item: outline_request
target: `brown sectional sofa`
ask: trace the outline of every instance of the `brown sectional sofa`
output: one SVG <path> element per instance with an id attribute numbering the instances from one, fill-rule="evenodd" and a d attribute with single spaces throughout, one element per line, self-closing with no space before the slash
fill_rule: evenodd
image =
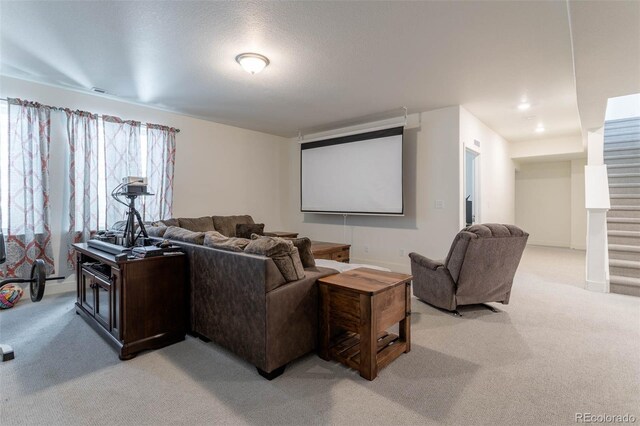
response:
<path id="1" fill-rule="evenodd" d="M 180 245 L 189 258 L 190 294 L 190 325 L 192 333 L 206 340 L 211 340 L 256 366 L 260 374 L 270 379 L 282 373 L 287 363 L 314 350 L 317 342 L 317 279 L 338 272 L 328 268 L 305 268 L 305 278 L 287 283 L 271 258 L 240 252 L 227 251 L 181 241 L 173 240 L 173 244 Z M 251 216 L 212 216 L 210 222 L 205 218 L 180 218 L 162 221 L 167 225 L 179 224 L 199 232 L 215 230 L 229 237 L 235 236 L 235 223 L 253 223 Z M 215 229 L 206 229 L 209 225 Z"/>

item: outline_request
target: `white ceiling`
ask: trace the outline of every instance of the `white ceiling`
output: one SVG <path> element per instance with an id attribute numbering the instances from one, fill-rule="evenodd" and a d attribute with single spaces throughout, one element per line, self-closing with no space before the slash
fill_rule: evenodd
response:
<path id="1" fill-rule="evenodd" d="M 315 129 L 406 106 L 411 113 L 460 104 L 507 139 L 516 141 L 542 137 L 532 132 L 539 121 L 546 126 L 545 138 L 580 134 L 580 128 L 574 71 L 568 7 L 564 1 L 534 2 L 180 2 L 1 2 L 0 74 L 84 90 L 96 86 L 114 96 L 228 124 L 284 136 L 295 136 L 299 129 Z M 607 31 L 592 35 L 584 27 L 604 20 L 593 14 L 605 11 L 605 19 L 623 19 L 626 29 L 612 21 L 603 26 L 615 29 L 616 36 L 637 32 L 639 21 L 629 23 L 628 11 L 610 13 L 614 9 L 634 9 L 634 2 L 603 5 L 573 4 L 571 21 L 582 38 L 578 44 L 577 70 L 588 82 L 598 70 L 589 70 L 591 42 L 601 50 L 606 48 Z M 260 75 L 250 76 L 235 63 L 234 56 L 250 50 L 268 56 L 272 63 Z M 523 95 L 534 104 L 525 114 L 515 109 Z M 598 102 L 599 93 L 586 96 L 585 105 Z M 624 91 L 634 86 L 625 82 Z M 638 51 L 629 53 L 637 60 Z"/>

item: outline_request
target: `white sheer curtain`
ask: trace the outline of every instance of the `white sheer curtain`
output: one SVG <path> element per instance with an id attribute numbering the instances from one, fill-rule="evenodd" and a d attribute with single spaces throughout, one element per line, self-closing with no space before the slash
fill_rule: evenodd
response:
<path id="1" fill-rule="evenodd" d="M 37 103 L 8 98 L 8 159 L 10 170 L 8 177 L 8 211 L 3 213 L 7 216 L 8 230 L 6 237 L 7 262 L 0 266 L 0 276 L 9 277 L 29 277 L 32 263 L 37 259 L 43 259 L 47 274 L 54 273 L 54 262 L 51 241 L 51 232 L 49 222 L 49 178 L 50 114 L 51 108 Z"/>
<path id="2" fill-rule="evenodd" d="M 104 153 L 105 163 L 106 211 L 106 224 L 108 229 L 116 222 L 126 219 L 127 208 L 113 199 L 110 194 L 121 182 L 123 177 L 130 176 L 140 176 L 141 162 L 140 133 L 141 123 L 136 121 L 124 121 L 117 117 L 102 115 L 105 149 Z"/>
<path id="3" fill-rule="evenodd" d="M 67 133 L 69 148 L 69 221 L 67 263 L 70 268 L 74 268 L 75 258 L 71 244 L 86 241 L 99 229 L 100 217 L 100 208 L 98 196 L 98 182 L 99 178 L 98 165 L 98 115 L 86 112 L 65 110 L 67 121 Z"/>
<path id="4" fill-rule="evenodd" d="M 150 221 L 160 220 L 172 217 L 173 189 L 174 171 L 176 147 L 176 143 L 175 139 L 176 129 L 164 126 L 151 124 L 147 123 L 147 140 L 146 147 L 147 151 L 146 160 L 146 173 L 148 180 L 148 188 L 156 195 L 152 196 L 144 197 L 143 204 L 145 220 Z"/>

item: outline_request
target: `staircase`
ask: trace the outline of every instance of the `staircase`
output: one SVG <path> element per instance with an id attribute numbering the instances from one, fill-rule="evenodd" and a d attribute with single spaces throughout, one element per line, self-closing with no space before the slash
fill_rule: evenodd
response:
<path id="1" fill-rule="evenodd" d="M 604 143 L 604 161 L 607 166 L 611 206 L 607 216 L 608 239 L 609 247 L 610 285 L 610 292 L 636 296 L 640 296 L 640 117 L 609 121 L 605 122 Z"/>

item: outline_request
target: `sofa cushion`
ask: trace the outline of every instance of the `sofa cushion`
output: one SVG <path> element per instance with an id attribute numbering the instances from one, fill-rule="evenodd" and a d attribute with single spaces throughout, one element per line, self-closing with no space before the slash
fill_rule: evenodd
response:
<path id="1" fill-rule="evenodd" d="M 292 247 L 290 251 L 285 254 L 271 257 L 274 262 L 285 279 L 288 282 L 296 281 L 305 277 L 305 271 L 296 247 Z"/>
<path id="2" fill-rule="evenodd" d="M 235 233 L 237 237 L 250 239 L 252 234 L 260 235 L 260 236 L 264 235 L 264 224 L 253 224 L 237 223 Z"/>
<path id="3" fill-rule="evenodd" d="M 175 218 L 172 218 L 168 219 L 164 219 L 156 223 L 159 225 L 163 225 L 168 227 L 173 226 L 178 227 L 180 226 L 179 221 L 179 220 Z"/>
<path id="4" fill-rule="evenodd" d="M 253 233 L 252 239 L 245 249 L 245 253 L 256 254 L 266 256 L 272 259 L 287 282 L 295 281 L 305 277 L 304 269 L 297 249 L 291 241 L 277 237 L 259 236 Z"/>
<path id="5" fill-rule="evenodd" d="M 160 226 L 150 226 L 146 227 L 147 232 L 150 237 L 163 237 L 168 227 L 163 225 L 158 225 Z"/>
<path id="6" fill-rule="evenodd" d="M 198 218 L 178 218 L 179 226 L 185 229 L 196 232 L 216 231 L 212 218 L 209 216 L 205 216 Z"/>
<path id="7" fill-rule="evenodd" d="M 219 242 L 225 240 L 229 238 L 217 231 L 209 231 L 205 232 L 205 242 L 208 238 L 209 241 L 214 242 Z"/>
<path id="8" fill-rule="evenodd" d="M 285 255 L 294 247 L 292 242 L 278 237 L 259 236 L 253 233 L 251 242 L 245 247 L 245 253 L 255 254 L 270 257 Z"/>
<path id="9" fill-rule="evenodd" d="M 164 234 L 164 238 L 182 241 L 200 245 L 202 245 L 204 241 L 204 232 L 194 232 L 189 230 L 174 226 L 169 226 Z"/>
<path id="10" fill-rule="evenodd" d="M 301 238 L 294 238 L 290 240 L 293 244 L 298 250 L 301 261 L 304 268 L 312 267 L 316 266 L 315 260 L 311 250 L 311 240 L 305 236 Z"/>
<path id="11" fill-rule="evenodd" d="M 208 247 L 225 250 L 237 252 L 242 252 L 247 245 L 249 244 L 250 240 L 243 238 L 235 238 L 237 237 L 228 238 L 216 231 L 205 232 L 204 245 Z"/>
<path id="12" fill-rule="evenodd" d="M 252 217 L 248 215 L 238 215 L 236 216 L 212 216 L 214 224 L 215 230 L 219 232 L 228 237 L 234 237 L 236 236 L 235 232 L 237 223 L 248 223 L 252 224 L 255 223 Z"/>

